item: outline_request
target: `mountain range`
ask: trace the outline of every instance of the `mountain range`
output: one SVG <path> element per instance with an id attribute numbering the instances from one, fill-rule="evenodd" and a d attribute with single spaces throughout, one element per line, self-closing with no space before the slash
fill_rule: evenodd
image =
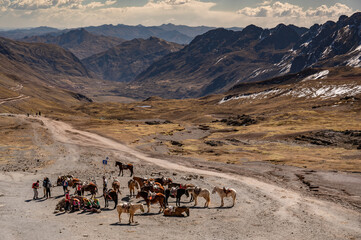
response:
<path id="1" fill-rule="evenodd" d="M 55 44 L 61 47 L 70 51 L 80 59 L 82 59 L 90 56 L 107 50 L 125 41 L 125 40 L 113 37 L 109 37 L 90 33 L 83 28 L 65 32 L 60 35 L 47 34 L 38 36 L 26 37 L 20 40 L 27 42 L 38 42 L 42 43 Z"/>
<path id="2" fill-rule="evenodd" d="M 210 94 L 223 92 L 238 83 L 260 81 L 290 73 L 295 73 L 311 67 L 327 67 L 344 66 L 361 67 L 361 36 L 360 32 L 361 20 L 361 13 L 356 13 L 350 17 L 341 16 L 337 23 L 330 21 L 320 25 L 316 24 L 309 29 L 301 28 L 291 25 L 281 24 L 272 29 L 263 29 L 252 24 L 241 31 L 236 32 L 224 29 L 215 29 L 197 37 L 188 45 L 178 52 L 172 53 L 154 63 L 146 70 L 137 76 L 135 80 L 130 83 L 129 89 L 138 89 L 140 94 L 144 97 L 155 95 L 170 98 L 200 97 Z"/>
<path id="3" fill-rule="evenodd" d="M 133 40 L 124 42 L 104 52 L 94 55 L 82 60 L 83 64 L 90 70 L 94 72 L 99 78 L 112 81 L 127 82 L 132 81 L 137 75 L 149 67 L 154 62 L 160 59 L 164 56 L 170 53 L 179 51 L 183 46 L 179 44 L 169 42 L 155 37 L 151 37 L 145 40 L 143 39 L 133 39 Z"/>
<path id="4" fill-rule="evenodd" d="M 109 37 L 113 37 L 127 40 L 131 40 L 137 38 L 141 38 L 146 39 L 153 36 L 163 39 L 167 41 L 174 42 L 181 44 L 187 44 L 196 36 L 204 33 L 215 28 L 216 27 L 209 27 L 205 26 L 193 27 L 183 25 L 165 24 L 158 26 L 142 26 L 144 25 L 131 26 L 122 24 L 114 25 L 109 24 L 109 25 L 94 26 L 84 27 L 85 30 L 96 35 L 101 35 Z M 0 31 L 0 36 L 16 40 L 37 36 L 44 37 L 41 35 L 50 35 L 54 37 L 58 36 L 73 30 L 79 30 L 79 28 L 73 29 L 63 29 L 65 30 L 47 27 L 37 27 L 39 28 L 23 29 L 19 29 L 4 31 Z M 243 29 L 238 27 L 233 27 L 232 30 L 239 31 Z"/>

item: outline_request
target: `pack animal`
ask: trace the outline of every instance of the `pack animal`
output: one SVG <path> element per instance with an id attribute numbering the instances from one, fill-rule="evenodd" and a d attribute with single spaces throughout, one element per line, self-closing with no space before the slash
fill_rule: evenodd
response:
<path id="1" fill-rule="evenodd" d="M 118 175 L 119 177 L 121 172 L 123 177 L 123 170 L 127 170 L 127 169 L 129 170 L 131 174 L 130 173 L 130 178 L 133 174 L 133 165 L 131 164 L 124 164 L 118 161 L 116 161 L 115 166 L 118 166 L 119 168 L 119 173 Z"/>

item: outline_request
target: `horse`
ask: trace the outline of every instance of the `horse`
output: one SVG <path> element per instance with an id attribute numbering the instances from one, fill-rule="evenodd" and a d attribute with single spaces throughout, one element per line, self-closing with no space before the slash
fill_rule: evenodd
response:
<path id="1" fill-rule="evenodd" d="M 163 186 L 165 186 L 171 183 L 172 183 L 172 179 L 168 178 L 162 177 L 160 178 L 156 178 L 152 179 L 153 181 L 159 183 Z"/>
<path id="2" fill-rule="evenodd" d="M 151 212 L 150 211 L 150 205 L 153 204 L 159 203 L 160 207 L 159 213 L 163 211 L 164 211 L 165 207 L 165 195 L 161 193 L 157 193 L 150 199 L 148 195 L 148 192 L 145 192 L 139 191 L 136 197 L 137 199 L 141 197 L 143 198 L 146 203 L 148 209 L 147 213 Z"/>
<path id="3" fill-rule="evenodd" d="M 189 209 L 190 208 L 185 206 L 179 207 L 175 207 L 171 206 L 165 209 L 163 214 L 165 215 L 163 216 L 169 216 L 184 217 L 183 212 L 185 212 L 188 217 L 190 214 Z"/>
<path id="4" fill-rule="evenodd" d="M 113 200 L 115 204 L 114 206 L 114 210 L 117 207 L 118 203 L 118 196 L 116 191 L 112 189 L 108 191 L 105 191 L 103 194 L 103 195 L 105 202 L 105 207 L 106 209 L 109 205 L 109 200 Z"/>
<path id="5" fill-rule="evenodd" d="M 204 188 L 204 189 L 197 187 L 193 188 L 188 189 L 189 192 L 193 197 L 195 201 L 194 207 L 195 205 L 196 207 L 198 203 L 197 198 L 199 197 L 203 197 L 206 201 L 204 207 L 207 207 L 208 209 L 210 202 L 210 192 L 209 190 Z"/>
<path id="6" fill-rule="evenodd" d="M 168 205 L 168 199 L 170 196 L 174 198 L 176 198 L 176 205 L 179 206 L 180 206 L 180 201 L 183 194 L 184 196 L 184 194 L 188 197 L 189 197 L 189 193 L 187 189 L 180 188 L 176 189 L 174 188 L 170 188 L 172 189 L 166 189 L 165 192 L 166 199 L 165 199 L 167 207 Z M 171 193 L 174 191 L 176 193 L 175 196 Z"/>
<path id="7" fill-rule="evenodd" d="M 130 174 L 130 178 L 133 174 L 133 165 L 131 164 L 122 164 L 121 162 L 117 161 L 116 160 L 115 166 L 118 166 L 119 168 L 119 173 L 118 175 L 119 177 L 121 172 L 123 177 L 123 170 L 128 170 L 126 169 L 130 170 L 131 176 Z"/>
<path id="8" fill-rule="evenodd" d="M 91 198 L 95 197 L 95 195 L 98 191 L 98 189 L 96 185 L 97 184 L 95 184 L 91 182 L 88 184 L 83 185 L 82 189 L 81 187 L 82 196 L 83 196 L 85 191 L 89 191 L 91 194 L 92 195 Z"/>
<path id="9" fill-rule="evenodd" d="M 141 186 L 141 191 L 145 191 L 146 192 L 151 191 L 149 192 L 163 193 L 164 195 L 164 188 L 160 183 L 156 182 L 149 182 L 146 184 L 142 187 Z"/>
<path id="10" fill-rule="evenodd" d="M 233 201 L 233 203 L 232 208 L 235 204 L 236 196 L 236 191 L 234 189 L 230 188 L 228 189 L 224 188 L 220 188 L 216 186 L 215 186 L 212 191 L 212 195 L 213 194 L 217 192 L 219 195 L 221 199 L 221 206 L 219 207 L 223 207 L 224 205 L 224 200 L 222 200 L 226 197 L 232 197 Z"/>
<path id="11" fill-rule="evenodd" d="M 112 186 L 113 190 L 120 194 L 121 194 L 120 189 L 120 184 L 119 180 L 115 179 L 114 180 L 112 184 Z"/>
<path id="12" fill-rule="evenodd" d="M 81 184 L 82 182 L 80 179 L 76 178 L 71 178 L 68 182 L 68 186 L 71 187 L 75 188 L 77 184 Z"/>
<path id="13" fill-rule="evenodd" d="M 63 181 L 66 179 L 70 180 L 69 181 L 74 178 L 73 177 L 72 175 L 64 175 L 62 176 L 58 176 L 57 181 L 57 186 L 62 186 Z"/>
<path id="14" fill-rule="evenodd" d="M 131 179 L 128 181 L 128 187 L 130 192 L 130 196 L 135 196 L 135 187 L 138 191 L 139 190 L 139 186 L 137 182 L 135 180 Z"/>
<path id="15" fill-rule="evenodd" d="M 143 213 L 144 212 L 144 208 L 143 204 L 126 203 L 122 203 L 122 204 L 117 205 L 117 209 L 119 220 L 120 223 L 121 221 L 121 215 L 124 211 L 124 213 L 129 213 L 129 223 L 130 225 L 132 221 L 134 224 L 134 215 L 136 211 L 140 209 Z"/>
<path id="16" fill-rule="evenodd" d="M 138 183 L 140 188 L 144 186 L 146 180 L 147 182 L 148 178 L 144 178 L 133 176 L 133 180 L 137 181 L 137 183 Z"/>

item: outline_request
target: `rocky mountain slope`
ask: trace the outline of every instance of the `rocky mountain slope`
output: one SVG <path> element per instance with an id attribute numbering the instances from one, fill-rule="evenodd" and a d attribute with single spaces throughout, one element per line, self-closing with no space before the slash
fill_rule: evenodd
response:
<path id="1" fill-rule="evenodd" d="M 123 43 L 104 52 L 88 57 L 82 61 L 87 68 L 95 73 L 100 78 L 107 80 L 124 82 L 128 82 L 134 79 L 138 74 L 146 69 L 154 62 L 166 55 L 173 52 L 179 51 L 183 46 L 178 44 L 169 42 L 155 37 L 152 37 L 146 40 L 142 39 L 136 39 L 129 41 Z"/>
<path id="2" fill-rule="evenodd" d="M 20 40 L 27 42 L 39 42 L 44 43 L 55 44 L 61 47 L 70 51 L 79 58 L 82 59 L 90 56 L 107 50 L 125 41 L 119 38 L 102 36 L 90 33 L 83 28 L 69 31 L 57 36 L 52 34 L 48 34 L 39 36 L 26 37 Z"/>
<path id="3" fill-rule="evenodd" d="M 350 17 L 342 16 L 337 23 L 333 22 L 328 22 L 322 25 L 314 25 L 308 30 L 291 25 L 287 26 L 282 24 L 272 29 L 264 29 L 251 25 L 239 32 L 235 32 L 223 29 L 212 30 L 194 39 L 190 44 L 180 51 L 166 56 L 153 64 L 145 71 L 140 74 L 131 84 L 138 87 L 138 89 L 144 89 L 143 97 L 154 95 L 171 98 L 198 97 L 213 93 L 218 93 L 226 90 L 240 82 L 250 82 L 259 81 L 289 73 L 295 73 L 309 67 L 323 67 L 344 66 L 361 67 L 361 49 L 360 45 L 361 39 L 360 31 L 361 19 L 361 13 L 357 13 Z M 146 88 L 153 85 L 152 89 Z"/>

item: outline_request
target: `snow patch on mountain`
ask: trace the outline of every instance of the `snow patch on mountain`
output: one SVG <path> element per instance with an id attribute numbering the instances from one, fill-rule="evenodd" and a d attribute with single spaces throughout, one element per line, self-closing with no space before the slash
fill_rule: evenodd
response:
<path id="1" fill-rule="evenodd" d="M 345 85 L 330 85 L 319 87 L 302 87 L 295 89 L 271 89 L 260 92 L 248 94 L 243 94 L 238 96 L 228 97 L 223 98 L 218 104 L 222 104 L 232 100 L 237 100 L 241 99 L 250 100 L 258 100 L 273 97 L 277 95 L 282 96 L 289 96 L 297 98 L 304 98 L 308 99 L 313 98 L 317 98 L 328 99 L 338 97 L 353 96 L 361 93 L 361 85 L 343 84 Z"/>
<path id="2" fill-rule="evenodd" d="M 322 71 L 318 73 L 311 75 L 304 79 L 303 81 L 314 80 L 322 79 L 326 78 L 329 73 L 329 70 L 325 70 L 323 71 Z"/>

